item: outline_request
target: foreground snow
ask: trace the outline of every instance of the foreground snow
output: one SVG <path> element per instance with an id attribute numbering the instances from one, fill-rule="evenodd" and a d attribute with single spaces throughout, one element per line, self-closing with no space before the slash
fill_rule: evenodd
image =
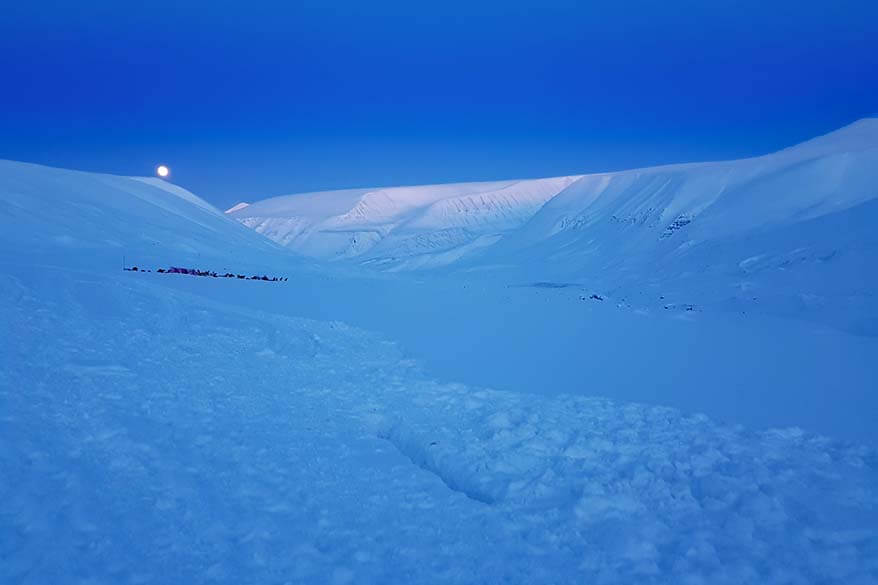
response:
<path id="1" fill-rule="evenodd" d="M 517 583 L 550 582 L 871 583 L 878 575 L 878 458 L 873 450 L 840 444 L 795 430 L 754 433 L 669 409 L 570 396 L 538 397 L 440 383 L 427 377 L 391 343 L 348 326 L 253 313 L 211 300 L 169 291 L 157 275 L 113 275 L 73 272 L 47 279 L 7 266 L 1 279 L 2 328 L 18 341 L 4 352 L 0 388 L 0 456 L 1 582 L 15 583 L 102 581 L 122 583 L 277 582 L 398 582 Z M 219 281 L 221 287 L 255 286 L 247 282 Z"/>

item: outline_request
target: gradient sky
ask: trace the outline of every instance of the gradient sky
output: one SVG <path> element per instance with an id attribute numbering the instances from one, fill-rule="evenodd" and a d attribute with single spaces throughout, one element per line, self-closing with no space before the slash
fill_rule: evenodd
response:
<path id="1" fill-rule="evenodd" d="M 582 0 L 389 2 L 373 1 L 205 2 L 33 1 L 4 3 L 0 20 L 0 157 L 78 169 L 136 175 L 151 174 L 159 161 L 171 166 L 174 180 L 220 207 L 283 193 L 337 188 L 562 175 L 694 160 L 732 158 L 765 153 L 826 132 L 878 111 L 878 1 L 586 1 Z"/>

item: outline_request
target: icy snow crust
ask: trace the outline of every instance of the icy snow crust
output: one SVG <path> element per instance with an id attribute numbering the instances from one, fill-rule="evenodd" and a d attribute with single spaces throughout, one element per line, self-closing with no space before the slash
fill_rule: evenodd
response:
<path id="1" fill-rule="evenodd" d="M 280 247 L 174 185 L 0 161 L 0 488 L 0 583 L 736 583 L 875 583 L 878 579 L 878 455 L 873 448 L 792 428 L 759 431 L 676 409 L 587 396 L 613 393 L 617 380 L 600 374 L 599 344 L 610 335 L 609 354 L 640 350 L 625 332 L 657 333 L 698 321 L 699 313 L 679 312 L 678 318 L 633 313 L 613 301 L 580 301 L 570 281 L 507 289 L 506 282 L 458 281 L 434 288 L 435 281 L 370 280 L 309 267 Z M 494 307 L 508 345 L 480 348 L 520 362 L 527 359 L 511 349 L 528 334 L 582 364 L 579 380 L 549 394 L 502 391 L 436 379 L 405 346 L 330 317 L 371 324 L 408 318 L 411 339 L 430 338 L 432 326 L 460 327 L 460 350 L 478 362 L 479 339 L 468 340 L 467 320 L 478 320 L 481 307 Z M 190 265 L 207 269 L 288 271 L 291 285 L 121 271 L 120 256 L 144 265 Z M 645 320 L 630 330 L 595 332 L 593 348 L 553 344 L 547 315 L 597 327 Z M 394 315 L 370 297 L 394 289 L 420 292 L 433 320 L 421 320 L 414 305 Z M 858 368 L 875 356 L 875 347 L 840 333 L 829 338 Z M 691 392 L 716 393 L 720 382 L 681 366 Z M 631 371 L 661 366 L 630 354 L 621 364 Z M 855 370 L 844 384 L 868 389 L 867 373 Z M 420 217 L 427 224 L 456 204 L 447 203 Z M 788 390 L 777 375 L 761 391 Z M 490 186 L 491 193 L 518 188 L 512 182 Z M 655 336 L 645 347 L 680 340 Z M 320 320 L 294 317 L 295 310 L 321 316 Z M 390 295 L 382 301 L 401 306 L 404 298 Z M 790 343 L 797 357 L 817 358 Z M 543 383 L 552 386 L 554 372 L 546 368 Z"/>

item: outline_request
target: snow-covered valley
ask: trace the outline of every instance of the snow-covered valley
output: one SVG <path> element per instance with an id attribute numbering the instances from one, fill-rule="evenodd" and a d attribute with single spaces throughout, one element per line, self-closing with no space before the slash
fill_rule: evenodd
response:
<path id="1" fill-rule="evenodd" d="M 677 165 L 554 179 L 327 192 L 270 198 L 230 212 L 230 216 L 303 255 L 390 271 L 440 271 L 511 283 L 577 283 L 632 306 L 662 309 L 667 306 L 787 316 L 870 336 L 878 335 L 878 304 L 874 296 L 878 280 L 873 266 L 878 250 L 878 193 L 874 170 L 878 164 L 878 118 L 866 118 L 834 132 L 769 155 L 745 160 Z"/>
<path id="2" fill-rule="evenodd" d="M 251 203 L 227 215 L 167 182 L 92 174 L 0 161 L 0 331 L 0 583 L 233 583 L 874 583 L 878 578 L 878 421 L 875 259 L 877 120 L 864 120 L 832 135 L 759 159 L 543 180 L 321 193 Z M 169 266 L 288 276 L 286 283 L 156 273 Z"/>

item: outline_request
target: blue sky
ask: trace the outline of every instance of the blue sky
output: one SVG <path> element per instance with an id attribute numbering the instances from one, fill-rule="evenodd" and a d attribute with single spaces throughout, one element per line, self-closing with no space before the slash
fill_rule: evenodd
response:
<path id="1" fill-rule="evenodd" d="M 6 6 L 0 24 L 0 59 L 4 81 L 0 95 L 0 158 L 122 174 L 149 174 L 158 161 L 172 166 L 174 180 L 219 206 L 290 192 L 335 188 L 559 175 L 683 161 L 739 157 L 767 152 L 828 131 L 878 111 L 878 3 L 863 1 L 809 2 L 767 1 L 585 2 L 581 1 L 489 2 L 447 0 L 442 2 L 87 2 L 22 2 Z"/>

